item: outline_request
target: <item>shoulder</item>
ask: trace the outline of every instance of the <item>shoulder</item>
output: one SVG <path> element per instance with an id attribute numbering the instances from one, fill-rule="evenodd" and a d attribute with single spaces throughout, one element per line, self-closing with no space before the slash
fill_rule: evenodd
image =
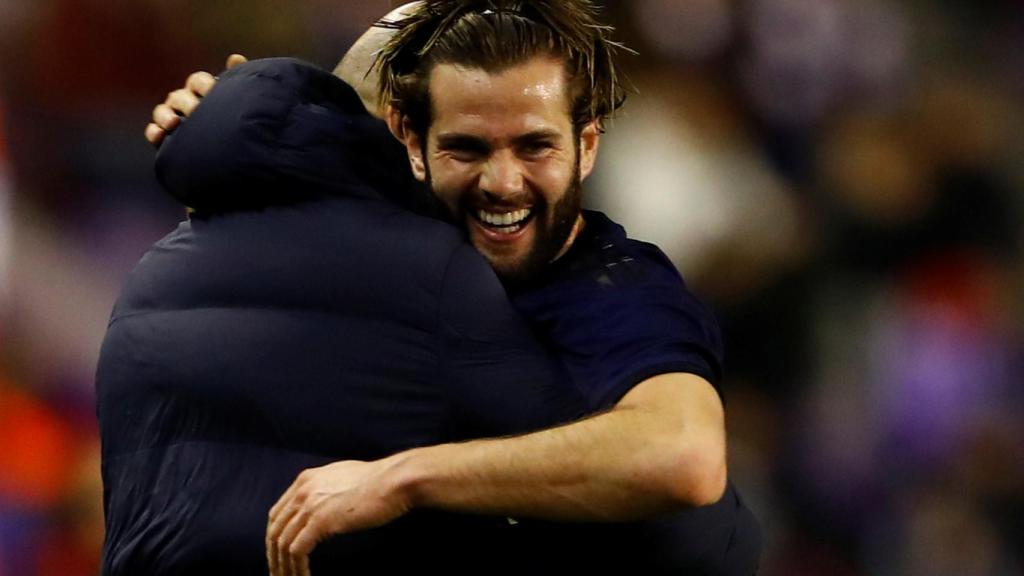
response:
<path id="1" fill-rule="evenodd" d="M 553 264 L 542 279 L 529 289 L 522 292 L 516 299 L 527 304 L 554 304 L 571 309 L 587 310 L 604 305 L 623 310 L 655 312 L 659 307 L 668 304 L 687 309 L 694 315 L 711 317 L 710 311 L 689 289 L 670 259 L 655 245 L 628 237 L 622 227 L 599 212 L 586 211 L 587 226 L 569 252 L 561 259 Z M 594 319 L 602 318 L 587 312 L 583 312 Z"/>
<path id="2" fill-rule="evenodd" d="M 185 205 L 208 212 L 248 209 L 333 194 L 364 196 L 404 193 L 412 178 L 401 162 L 401 148 L 382 122 L 368 114 L 352 88 L 328 72 L 294 59 L 276 59 L 248 62 L 224 74 L 191 115 L 163 143 L 157 153 L 155 167 L 158 180 L 169 193 Z M 286 194 L 281 188 L 291 186 Z"/>
<path id="3" fill-rule="evenodd" d="M 533 324 L 546 335 L 577 370 L 580 379 L 602 402 L 616 398 L 644 378 L 667 372 L 686 372 L 696 374 L 716 385 L 720 379 L 723 350 L 718 324 L 710 309 L 690 291 L 672 263 L 657 246 L 628 238 L 622 228 L 600 213 L 586 212 L 587 228 L 564 258 L 553 266 L 542 283 L 516 296 L 516 304 Z"/>
<path id="4" fill-rule="evenodd" d="M 564 263 L 553 268 L 559 282 L 575 282 L 581 290 L 589 288 L 602 290 L 611 289 L 627 290 L 638 287 L 659 285 L 674 289 L 683 289 L 685 285 L 682 278 L 668 257 L 655 245 L 629 237 L 621 226 L 600 212 L 585 211 L 586 226 L 582 234 L 568 254 Z"/>
<path id="5" fill-rule="evenodd" d="M 594 226 L 588 243 L 580 247 L 591 254 L 580 259 L 585 262 L 580 268 L 589 271 L 590 287 L 582 292 L 584 298 L 605 303 L 608 308 L 626 311 L 640 332 L 671 338 L 676 334 L 702 344 L 719 356 L 721 345 L 718 323 L 710 307 L 692 291 L 666 254 L 654 244 L 630 238 L 621 226 L 597 212 L 587 212 L 588 222 Z"/>
<path id="6" fill-rule="evenodd" d="M 406 316 L 425 328 L 434 325 L 449 263 L 465 244 L 459 231 L 449 224 L 413 214 L 383 200 L 327 198 L 255 211 L 225 213 L 193 218 L 153 246 L 144 256 L 126 281 L 117 314 L 221 306 L 298 310 L 309 309 L 365 315 L 365 310 L 382 310 Z"/>

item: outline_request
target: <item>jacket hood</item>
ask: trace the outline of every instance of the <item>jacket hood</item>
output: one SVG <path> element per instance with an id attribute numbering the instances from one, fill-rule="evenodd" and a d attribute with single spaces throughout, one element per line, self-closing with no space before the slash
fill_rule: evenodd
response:
<path id="1" fill-rule="evenodd" d="M 249 62 L 224 73 L 196 110 L 164 141 L 157 155 L 156 174 L 163 187 L 181 203 L 200 211 L 226 211 L 293 202 L 327 195 L 390 199 L 408 205 L 422 201 L 422 189 L 416 188 L 403 147 L 390 133 L 384 122 L 368 114 L 354 89 L 335 76 L 308 63 L 293 59 L 269 59 Z"/>

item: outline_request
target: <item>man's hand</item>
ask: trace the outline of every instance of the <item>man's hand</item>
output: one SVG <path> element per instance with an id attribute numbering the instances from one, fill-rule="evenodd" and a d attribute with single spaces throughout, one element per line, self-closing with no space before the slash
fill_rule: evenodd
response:
<path id="1" fill-rule="evenodd" d="M 388 523 L 406 514 L 412 506 L 396 481 L 400 456 L 371 462 L 345 461 L 303 471 L 269 512 L 266 540 L 267 557 L 272 576 L 309 576 L 309 555 L 318 543 L 331 536 L 374 528 Z"/>
<path id="2" fill-rule="evenodd" d="M 148 124 L 145 130 L 145 136 L 148 141 L 155 146 L 159 146 L 166 135 L 176 129 L 182 117 L 188 117 L 198 105 L 201 99 L 212 89 L 216 82 L 216 78 L 209 73 L 201 71 L 191 74 L 188 78 L 184 87 L 169 93 L 165 102 L 155 107 L 153 113 L 152 122 Z M 248 60 L 243 55 L 233 54 L 227 59 L 226 68 L 230 69 Z"/>

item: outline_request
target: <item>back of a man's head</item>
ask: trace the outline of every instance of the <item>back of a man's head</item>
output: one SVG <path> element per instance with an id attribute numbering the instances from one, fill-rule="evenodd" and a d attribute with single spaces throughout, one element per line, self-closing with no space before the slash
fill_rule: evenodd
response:
<path id="1" fill-rule="evenodd" d="M 380 76 L 376 74 L 375 66 L 378 56 L 395 34 L 394 28 L 375 25 L 360 37 L 346 53 L 333 72 L 338 77 L 354 88 L 369 112 L 379 117 L 384 115 L 379 99 Z M 397 22 L 409 16 L 422 2 L 418 1 L 406 4 L 388 13 L 380 22 Z"/>
<path id="2" fill-rule="evenodd" d="M 384 18 L 377 26 L 394 33 L 375 57 L 379 70 L 379 103 L 397 108 L 418 134 L 425 134 L 431 123 L 430 74 L 436 65 L 449 64 L 499 73 L 536 57 L 555 57 L 564 61 L 573 90 L 570 114 L 576 127 L 605 119 L 623 104 L 625 94 L 614 61 L 615 52 L 622 47 L 609 39 L 610 28 L 597 22 L 597 7 L 589 0 L 427 0 L 400 8 L 400 18 Z"/>

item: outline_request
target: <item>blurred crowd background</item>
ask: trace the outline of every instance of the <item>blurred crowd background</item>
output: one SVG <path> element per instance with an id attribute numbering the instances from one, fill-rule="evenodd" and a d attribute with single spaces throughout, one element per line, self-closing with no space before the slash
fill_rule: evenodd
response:
<path id="1" fill-rule="evenodd" d="M 732 476 L 765 526 L 765 576 L 839 575 L 990 576 L 1024 575 L 1024 337 L 1022 333 L 1024 138 L 1024 4 L 1010 0 L 608 0 L 606 18 L 640 55 L 623 59 L 636 91 L 606 136 L 597 174 L 588 185 L 588 203 L 624 223 L 634 237 L 655 242 L 671 255 L 691 286 L 715 308 L 727 336 L 727 404 Z M 196 69 L 217 72 L 230 51 L 257 57 L 291 54 L 331 68 L 354 38 L 395 3 L 384 0 L 0 0 L 0 576 L 95 575 L 104 532 L 92 379 L 98 351 L 120 282 L 145 250 L 184 217 L 182 209 L 162 194 L 152 174 L 153 152 L 141 135 L 152 108 Z"/>

